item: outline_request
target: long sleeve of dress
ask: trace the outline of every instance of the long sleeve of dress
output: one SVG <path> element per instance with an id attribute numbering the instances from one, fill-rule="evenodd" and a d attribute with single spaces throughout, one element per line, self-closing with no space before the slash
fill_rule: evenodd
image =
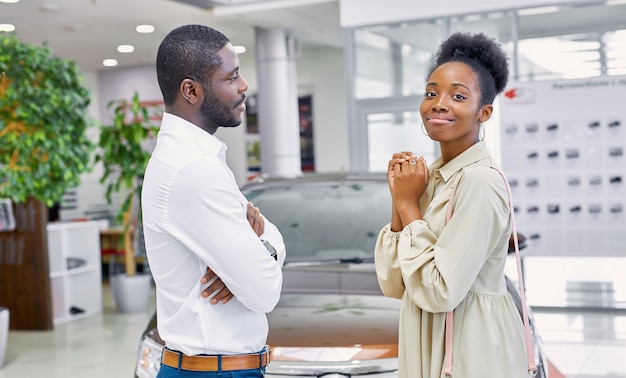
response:
<path id="1" fill-rule="evenodd" d="M 483 291 L 478 275 L 485 267 L 491 254 L 500 250 L 508 240 L 509 214 L 506 188 L 499 173 L 489 167 L 477 166 L 460 170 L 458 180 L 451 179 L 423 210 L 424 220 L 416 220 L 397 233 L 392 233 L 388 225 L 380 232 L 375 253 L 377 272 L 381 288 L 386 296 L 401 297 L 404 289 L 414 304 L 428 312 L 445 312 L 454 309 L 471 290 Z M 445 224 L 446 206 L 455 187 L 452 218 L 449 223 Z M 493 277 L 483 277 L 485 281 Z M 502 292 L 494 292 L 490 294 L 502 294 Z"/>
<path id="2" fill-rule="evenodd" d="M 386 296 L 399 299 L 403 296 L 405 289 L 400 270 L 400 266 L 398 258 L 398 244 L 400 237 L 400 233 L 391 231 L 389 223 L 380 231 L 375 248 L 375 264 L 378 282 L 382 292 Z"/>

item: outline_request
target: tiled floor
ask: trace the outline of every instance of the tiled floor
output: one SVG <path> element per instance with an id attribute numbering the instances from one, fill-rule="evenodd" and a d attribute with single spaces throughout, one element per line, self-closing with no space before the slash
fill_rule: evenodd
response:
<path id="1" fill-rule="evenodd" d="M 0 368 L 0 378 L 85 378 L 132 377 L 139 338 L 154 309 L 154 300 L 146 313 L 121 314 L 115 313 L 109 294 L 109 288 L 104 286 L 105 309 L 101 314 L 57 325 L 53 331 L 40 332 L 30 331 L 10 331 L 4 367 Z M 554 364 L 569 378 L 626 378 L 626 313 L 559 311 L 547 311 L 535 312 L 535 320 L 544 341 L 547 353 Z"/>
<path id="2" fill-rule="evenodd" d="M 567 378 L 626 378 L 626 312 L 574 311 L 567 311 L 549 310 L 534 313 L 535 321 L 545 344 L 546 352 L 551 360 Z"/>
<path id="3" fill-rule="evenodd" d="M 103 288 L 104 310 L 99 314 L 56 325 L 53 331 L 9 331 L 4 367 L 0 368 L 0 378 L 113 378 L 130 378 L 134 376 L 134 366 L 137 354 L 138 343 L 142 333 L 151 317 L 154 310 L 154 298 L 150 302 L 150 306 L 146 312 L 126 314 L 117 313 L 114 308 L 109 286 Z"/>

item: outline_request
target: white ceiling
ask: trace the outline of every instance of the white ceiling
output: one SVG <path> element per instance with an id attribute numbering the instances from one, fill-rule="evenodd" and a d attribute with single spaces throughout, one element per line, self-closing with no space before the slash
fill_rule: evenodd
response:
<path id="1" fill-rule="evenodd" d="M 0 0 L 0 24 L 8 23 L 16 25 L 15 32 L 20 39 L 40 45 L 46 41 L 56 55 L 75 61 L 83 71 L 108 69 L 102 65 L 103 59 L 117 58 L 120 67 L 137 65 L 154 64 L 157 49 L 164 36 L 175 27 L 190 23 L 198 23 L 212 26 L 226 34 L 234 45 L 244 45 L 248 50 L 247 54 L 254 54 L 254 26 L 290 29 L 303 45 L 312 44 L 342 47 L 343 39 L 340 23 L 339 0 L 21 0 L 16 3 L 4 3 Z M 625 29 L 626 0 L 609 0 L 615 6 L 604 6 L 596 2 L 563 6 L 557 12 L 521 17 L 519 35 L 521 39 L 562 35 L 587 41 L 601 41 L 607 31 Z M 428 25 L 422 24 L 403 24 L 395 28 L 372 27 L 371 31 L 395 42 L 421 46 L 430 51 L 435 50 L 438 40 L 427 37 L 433 34 L 414 29 Z M 491 19 L 489 24 L 498 29 L 497 34 L 504 40 L 510 40 L 510 19 L 502 16 L 501 21 Z M 153 24 L 157 29 L 153 34 L 140 34 L 134 31 L 138 24 Z M 134 53 L 124 54 L 115 51 L 119 44 L 135 45 Z M 461 20 L 465 28 L 482 27 L 486 23 L 481 19 L 465 22 Z"/>
<path id="2" fill-rule="evenodd" d="M 10 23 L 16 26 L 15 34 L 22 40 L 40 45 L 46 42 L 56 55 L 75 61 L 82 70 L 97 70 L 106 69 L 102 64 L 103 60 L 109 58 L 117 59 L 120 67 L 154 63 L 158 46 L 165 35 L 175 27 L 185 24 L 196 23 L 209 25 L 223 32 L 234 45 L 244 45 L 253 54 L 254 26 L 289 29 L 304 44 L 320 44 L 341 47 L 342 37 L 339 21 L 339 0 L 187 0 L 191 3 L 207 5 L 224 4 L 206 8 L 174 0 L 22 0 L 16 3 L 4 3 L 0 0 L 0 24 Z M 153 34 L 141 34 L 134 31 L 138 24 L 153 24 L 156 29 Z M 121 54 L 116 49 L 119 44 L 130 44 L 136 46 L 133 53 Z"/>

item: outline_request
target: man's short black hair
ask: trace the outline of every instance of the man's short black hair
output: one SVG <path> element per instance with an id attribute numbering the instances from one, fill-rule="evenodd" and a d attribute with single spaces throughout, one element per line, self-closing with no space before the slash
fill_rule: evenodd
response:
<path id="1" fill-rule="evenodd" d="M 172 30 L 161 43 L 158 50 L 156 61 L 157 78 L 166 105 L 171 105 L 175 102 L 179 89 L 180 84 L 184 79 L 189 78 L 200 82 L 206 85 L 217 68 L 222 64 L 222 60 L 218 53 L 229 41 L 227 37 L 220 32 L 207 26 L 201 25 L 185 25 Z"/>

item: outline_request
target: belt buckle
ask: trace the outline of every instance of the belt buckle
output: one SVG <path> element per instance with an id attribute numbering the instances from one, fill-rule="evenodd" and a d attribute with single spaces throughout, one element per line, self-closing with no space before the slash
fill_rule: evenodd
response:
<path id="1" fill-rule="evenodd" d="M 193 371 L 229 371 L 234 369 L 226 367 L 232 364 L 227 362 L 229 359 L 248 358 L 247 369 L 263 369 L 269 364 L 271 357 L 271 349 L 267 345 L 261 352 L 238 355 L 218 355 L 196 356 L 188 356 L 179 351 L 164 348 L 161 357 L 161 363 L 171 367 Z M 216 366 L 199 368 L 198 364 L 206 366 L 204 361 L 209 364 L 210 359 L 215 359 Z M 252 362 L 257 354 L 258 356 L 258 363 Z M 168 354 L 167 360 L 164 356 Z M 227 366 L 222 369 L 223 364 Z M 205 361 L 201 360 L 206 359 Z"/>

